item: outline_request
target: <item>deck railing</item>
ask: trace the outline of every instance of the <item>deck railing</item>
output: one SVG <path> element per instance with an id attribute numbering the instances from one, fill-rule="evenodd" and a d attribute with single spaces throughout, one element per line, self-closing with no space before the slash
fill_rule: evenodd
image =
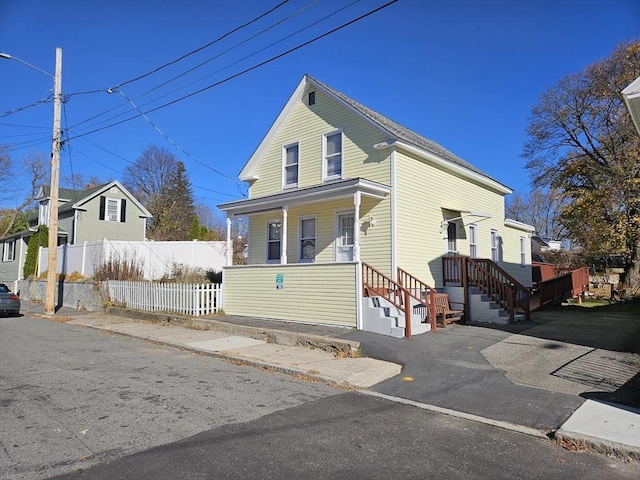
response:
<path id="1" fill-rule="evenodd" d="M 362 261 L 362 272 L 363 296 L 380 296 L 404 313 L 405 317 L 405 336 L 410 339 L 411 335 L 412 307 L 413 300 L 426 307 L 430 308 L 428 300 L 420 298 L 420 294 L 414 295 L 410 289 L 400 284 L 373 267 Z M 432 333 L 436 331 L 435 315 L 429 315 L 429 319 Z M 405 277 L 406 282 L 409 277 Z"/>
<path id="2" fill-rule="evenodd" d="M 493 261 L 488 259 L 474 259 L 462 256 L 443 257 L 444 284 L 458 284 L 463 287 L 466 293 L 469 286 L 473 286 L 509 313 L 509 322 L 514 324 L 516 310 L 520 309 L 526 314 L 526 320 L 530 320 L 530 297 L 529 290 L 521 284 Z"/>
<path id="3" fill-rule="evenodd" d="M 419 301 L 426 309 L 428 313 L 427 317 L 430 323 L 432 331 L 435 331 L 437 327 L 436 316 L 436 306 L 434 298 L 435 294 L 435 289 L 426 284 L 406 271 L 398 267 L 397 269 L 398 283 L 405 288 L 409 290 L 411 297 Z M 446 321 L 442 323 L 446 325 Z"/>

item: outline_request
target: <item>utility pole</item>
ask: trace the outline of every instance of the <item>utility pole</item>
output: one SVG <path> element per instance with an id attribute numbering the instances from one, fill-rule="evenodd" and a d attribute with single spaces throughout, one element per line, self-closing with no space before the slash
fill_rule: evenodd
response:
<path id="1" fill-rule="evenodd" d="M 61 140 L 61 102 L 62 66 L 62 48 L 56 47 L 56 59 L 54 81 L 54 110 L 52 144 L 51 163 L 51 176 L 49 202 L 49 227 L 48 250 L 48 266 L 45 305 L 45 314 L 50 315 L 55 314 L 55 295 L 57 264 L 58 213 L 59 175 L 59 171 Z"/>

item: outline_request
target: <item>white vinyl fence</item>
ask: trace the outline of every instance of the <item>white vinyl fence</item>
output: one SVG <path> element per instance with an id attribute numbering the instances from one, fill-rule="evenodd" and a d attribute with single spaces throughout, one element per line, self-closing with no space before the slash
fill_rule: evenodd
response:
<path id="1" fill-rule="evenodd" d="M 174 313 L 195 316 L 199 316 L 212 314 L 222 309 L 222 284 L 197 284 L 163 283 L 120 281 L 109 280 L 104 282 L 108 297 L 111 302 L 128 308 L 146 311 Z"/>
<path id="2" fill-rule="evenodd" d="M 156 280 L 169 275 L 176 266 L 182 266 L 192 268 L 200 268 L 204 270 L 221 271 L 226 262 L 227 245 L 225 241 L 114 241 L 104 240 L 73 245 L 68 244 L 57 247 L 57 273 L 68 274 L 76 272 L 86 277 L 93 277 L 95 271 L 108 261 L 124 262 L 136 265 L 142 271 L 145 280 Z M 48 248 L 40 248 L 38 275 L 48 268 Z"/>

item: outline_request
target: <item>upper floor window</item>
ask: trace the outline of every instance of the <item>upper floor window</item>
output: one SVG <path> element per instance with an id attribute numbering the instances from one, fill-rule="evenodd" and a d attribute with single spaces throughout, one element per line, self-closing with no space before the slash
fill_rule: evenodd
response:
<path id="1" fill-rule="evenodd" d="M 323 147 L 324 157 L 324 163 L 323 167 L 325 180 L 340 179 L 342 175 L 342 131 L 324 135 L 324 143 Z"/>
<path id="2" fill-rule="evenodd" d="M 478 258 L 478 240 L 477 225 L 469 225 L 469 236 L 470 258 Z"/>
<path id="3" fill-rule="evenodd" d="M 16 242 L 14 238 L 13 240 L 9 240 L 4 242 L 3 255 L 3 261 L 6 262 L 10 262 L 15 260 L 15 254 Z"/>
<path id="4" fill-rule="evenodd" d="M 491 232 L 491 260 L 498 264 L 499 261 L 499 238 L 497 230 L 492 229 Z"/>
<path id="5" fill-rule="evenodd" d="M 309 261 L 311 262 L 315 260 L 316 252 L 316 218 L 304 218 L 300 220 L 300 261 Z"/>
<path id="6" fill-rule="evenodd" d="M 114 199 L 101 196 L 100 201 L 99 219 L 101 220 L 113 222 L 126 222 L 126 199 Z"/>
<path id="7" fill-rule="evenodd" d="M 299 159 L 299 147 L 297 143 L 293 145 L 285 146 L 283 154 L 284 156 L 284 187 L 297 187 L 298 183 Z"/>
<path id="8" fill-rule="evenodd" d="M 267 262 L 279 262 L 281 258 L 281 221 L 273 221 L 267 223 Z"/>

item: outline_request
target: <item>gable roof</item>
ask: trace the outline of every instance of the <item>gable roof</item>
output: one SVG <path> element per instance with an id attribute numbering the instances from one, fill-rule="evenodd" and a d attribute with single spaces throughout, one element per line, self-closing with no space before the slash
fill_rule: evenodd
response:
<path id="1" fill-rule="evenodd" d="M 369 108 L 307 74 L 305 74 L 292 95 L 265 137 L 239 174 L 240 180 L 252 180 L 251 171 L 269 142 L 296 102 L 300 100 L 308 85 L 318 89 L 341 105 L 355 113 L 384 134 L 389 137 L 389 143 L 400 142 L 416 148 L 421 151 L 434 155 L 452 165 L 480 176 L 493 183 L 506 193 L 511 193 L 512 190 L 435 142 L 405 127 L 383 115 Z"/>
<path id="2" fill-rule="evenodd" d="M 151 213 L 117 180 L 98 186 L 83 190 L 63 189 L 59 189 L 59 200 L 64 201 L 58 208 L 59 213 L 74 209 L 79 209 L 82 205 L 99 196 L 114 186 L 120 189 L 124 195 L 138 207 L 142 213 L 141 217 L 152 217 Z M 50 186 L 42 186 L 40 192 L 38 199 L 50 198 Z"/>

